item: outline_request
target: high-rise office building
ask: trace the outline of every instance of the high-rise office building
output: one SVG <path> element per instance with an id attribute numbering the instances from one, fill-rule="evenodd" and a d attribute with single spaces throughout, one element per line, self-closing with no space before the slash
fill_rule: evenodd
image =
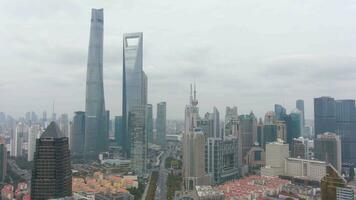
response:
<path id="1" fill-rule="evenodd" d="M 74 156 L 78 156 L 80 157 L 84 155 L 84 144 L 83 142 L 85 138 L 85 112 L 81 111 L 78 111 L 74 113 L 73 121 L 71 131 L 71 137 L 70 144 L 71 154 Z"/>
<path id="2" fill-rule="evenodd" d="M 124 34 L 123 43 L 123 104 L 123 113 L 124 137 L 123 148 L 127 157 L 131 157 L 131 142 L 133 142 L 129 131 L 129 114 L 133 108 L 138 107 L 146 107 L 147 101 L 147 77 L 143 69 L 143 33 L 130 33 Z"/>
<path id="3" fill-rule="evenodd" d="M 148 143 L 152 143 L 154 142 L 153 131 L 153 108 L 152 104 L 147 104 L 146 107 L 146 123 L 145 125 L 147 137 L 147 141 Z"/>
<path id="4" fill-rule="evenodd" d="M 296 107 L 301 113 L 301 131 L 302 135 L 307 137 L 308 136 L 310 135 L 305 135 L 305 130 L 304 132 L 305 126 L 305 115 L 304 104 L 304 100 L 300 99 L 299 98 L 296 102 Z"/>
<path id="5" fill-rule="evenodd" d="M 68 114 L 62 114 L 60 118 L 59 123 L 60 129 L 65 136 L 69 138 L 70 141 L 69 128 L 69 121 Z"/>
<path id="6" fill-rule="evenodd" d="M 282 175 L 284 174 L 285 164 L 285 159 L 289 157 L 289 145 L 284 143 L 282 142 L 284 141 L 275 141 L 277 142 L 268 143 L 266 146 L 266 165 L 265 167 L 261 169 L 261 175 L 270 176 L 277 176 Z"/>
<path id="7" fill-rule="evenodd" d="M 101 152 L 106 150 L 108 146 L 108 134 L 106 124 L 106 117 L 103 82 L 103 30 L 104 22 L 103 9 L 92 9 L 91 14 L 91 21 L 90 34 L 87 69 L 86 92 L 85 123 L 84 153 L 86 157 L 96 157 Z"/>
<path id="8" fill-rule="evenodd" d="M 275 112 L 271 111 L 267 112 L 265 115 L 264 124 L 267 125 L 271 125 L 275 124 L 276 119 L 276 115 Z"/>
<path id="9" fill-rule="evenodd" d="M 212 113 L 207 112 L 204 116 L 204 118 L 200 118 L 197 122 L 197 127 L 201 128 L 205 136 L 205 138 L 214 137 L 214 118 Z"/>
<path id="10" fill-rule="evenodd" d="M 301 112 L 298 110 L 294 110 L 288 115 L 286 119 L 287 133 L 287 143 L 291 146 L 294 138 L 299 138 L 301 135 Z"/>
<path id="11" fill-rule="evenodd" d="M 221 136 L 220 123 L 220 114 L 217 108 L 215 106 L 213 109 L 213 115 L 214 129 L 213 134 L 214 132 L 214 137 L 223 137 Z"/>
<path id="12" fill-rule="evenodd" d="M 63 135 L 55 122 L 51 122 L 39 139 L 37 139 L 36 146 L 36 150 L 34 156 L 34 167 L 32 172 L 31 189 L 31 199 L 36 200 L 54 199 L 72 196 L 72 179 L 68 138 Z"/>
<path id="13" fill-rule="evenodd" d="M 258 123 L 257 126 L 257 134 L 255 138 L 254 139 L 254 143 L 257 142 L 258 144 L 258 146 L 262 146 L 263 138 L 263 131 L 264 127 L 263 123 L 262 118 L 260 118 Z"/>
<path id="14" fill-rule="evenodd" d="M 322 134 L 326 132 L 335 132 L 336 130 L 336 107 L 334 98 L 328 97 L 321 97 L 319 98 L 314 98 L 314 109 L 315 137 L 317 137 L 317 135 Z"/>
<path id="15" fill-rule="evenodd" d="M 15 131 L 12 140 L 12 156 L 17 157 L 21 157 L 23 154 L 22 150 L 22 146 L 24 141 L 24 138 L 28 136 L 28 129 L 27 125 L 21 122 L 20 122 L 16 125 L 16 129 Z"/>
<path id="16" fill-rule="evenodd" d="M 2 137 L 0 137 L 0 183 L 4 183 L 7 173 L 7 155 L 6 142 L 4 138 Z"/>
<path id="17" fill-rule="evenodd" d="M 274 110 L 276 120 L 282 121 L 282 119 L 283 121 L 286 115 L 286 110 L 282 105 L 276 104 L 275 103 Z"/>
<path id="18" fill-rule="evenodd" d="M 192 85 L 191 87 L 190 100 L 190 104 L 186 106 L 185 111 L 185 131 L 183 135 L 183 180 L 184 190 L 193 190 L 196 185 L 202 185 L 209 184 L 209 177 L 205 173 L 205 137 L 201 128 L 197 128 L 199 116 L 198 100 L 196 98 L 196 90 L 194 85 L 194 98 L 192 92 Z"/>
<path id="19" fill-rule="evenodd" d="M 138 175 L 142 175 L 147 172 L 146 171 L 147 146 L 147 138 L 145 134 L 145 107 L 143 106 L 138 106 L 131 108 L 131 110 L 129 113 L 129 125 L 128 130 L 131 137 L 130 145 L 131 151 L 130 149 L 131 155 L 131 162 L 132 168 Z"/>
<path id="20" fill-rule="evenodd" d="M 166 144 L 166 102 L 161 102 L 157 104 L 157 113 L 156 124 L 158 144 L 164 149 Z"/>
<path id="21" fill-rule="evenodd" d="M 226 107 L 225 119 L 224 136 L 236 136 L 237 138 L 238 130 L 238 111 L 236 106 L 234 107 Z"/>
<path id="22" fill-rule="evenodd" d="M 38 124 L 34 124 L 29 128 L 28 139 L 28 152 L 27 159 L 28 161 L 32 161 L 34 157 L 34 154 L 36 146 L 36 142 L 37 138 L 39 138 L 40 135 L 42 130 L 41 131 L 41 126 Z"/>
<path id="23" fill-rule="evenodd" d="M 123 135 L 124 133 L 123 120 L 122 116 L 115 116 L 114 123 L 115 131 L 114 129 L 115 135 L 115 140 L 117 145 L 122 146 L 123 146 L 123 138 L 124 140 Z"/>
<path id="24" fill-rule="evenodd" d="M 336 110 L 336 132 L 340 137 L 342 145 L 342 161 L 345 162 L 352 163 L 356 164 L 356 153 L 355 155 L 356 149 L 356 113 L 355 100 L 337 100 L 336 102 L 335 100 Z"/>
<path id="25" fill-rule="evenodd" d="M 340 136 L 341 141 L 342 145 L 342 158 L 343 162 L 348 163 L 356 163 L 356 155 L 351 152 L 356 152 L 356 135 L 354 132 L 356 129 L 356 115 L 355 100 L 336 100 L 330 97 L 321 97 L 319 98 L 314 99 L 315 132 L 315 136 L 316 136 L 325 132 L 333 132 Z"/>
<path id="26" fill-rule="evenodd" d="M 279 121 L 279 120 L 275 122 L 277 129 L 277 138 L 279 138 L 283 140 L 283 141 L 287 141 L 287 126 L 285 121 Z"/>
<path id="27" fill-rule="evenodd" d="M 243 141 L 241 141 L 242 149 L 242 158 L 244 158 L 253 145 L 253 136 L 256 135 L 257 135 L 257 120 L 254 114 L 252 112 L 248 115 L 240 115 L 239 118 L 239 135 L 240 135 L 239 139 Z"/>
<path id="28" fill-rule="evenodd" d="M 340 173 L 341 171 L 342 162 L 341 153 L 341 141 L 339 136 L 334 133 L 327 132 L 323 134 L 319 134 L 314 140 L 314 155 L 316 159 L 332 164 Z"/>
<path id="29" fill-rule="evenodd" d="M 211 184 L 219 184 L 231 180 L 238 178 L 239 174 L 238 151 L 238 141 L 236 136 L 225 136 L 225 138 L 223 139 L 219 137 L 211 137 L 206 139 L 205 150 L 205 169 L 206 173 L 208 173 L 211 178 Z"/>

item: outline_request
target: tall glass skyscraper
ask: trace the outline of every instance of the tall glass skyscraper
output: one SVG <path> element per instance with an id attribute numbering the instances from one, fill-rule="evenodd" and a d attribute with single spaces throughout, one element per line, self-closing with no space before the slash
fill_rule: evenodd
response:
<path id="1" fill-rule="evenodd" d="M 124 138 L 123 148 L 128 158 L 131 154 L 131 142 L 132 144 L 131 136 L 129 130 L 129 115 L 133 108 L 145 106 L 147 103 L 147 77 L 143 69 L 143 33 L 130 33 L 124 34 L 123 43 L 123 106 L 123 112 Z"/>
<path id="2" fill-rule="evenodd" d="M 296 107 L 301 113 L 301 133 L 304 133 L 305 123 L 305 115 L 304 104 L 304 100 L 300 99 L 296 101 Z"/>
<path id="3" fill-rule="evenodd" d="M 87 69 L 86 91 L 85 126 L 84 154 L 88 157 L 96 157 L 101 151 L 105 151 L 107 149 L 108 141 L 108 134 L 106 124 L 106 117 L 103 82 L 103 26 L 104 24 L 103 9 L 92 9 L 89 47 Z"/>
<path id="4" fill-rule="evenodd" d="M 149 143 L 153 143 L 153 108 L 152 104 L 147 104 L 146 107 L 146 122 L 145 126 L 147 137 L 147 142 Z"/>
<path id="5" fill-rule="evenodd" d="M 74 156 L 83 156 L 84 149 L 84 145 L 83 142 L 85 138 L 85 112 L 80 111 L 76 111 L 75 114 L 73 118 L 73 123 L 71 129 L 71 135 L 70 146 L 71 154 Z"/>
<path id="6" fill-rule="evenodd" d="M 156 123 L 157 135 L 158 143 L 164 150 L 166 143 L 166 102 L 161 102 L 157 104 L 157 114 Z"/>

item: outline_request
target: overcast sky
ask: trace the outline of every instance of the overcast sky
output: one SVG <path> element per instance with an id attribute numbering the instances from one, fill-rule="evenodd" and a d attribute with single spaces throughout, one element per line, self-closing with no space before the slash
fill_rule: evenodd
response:
<path id="1" fill-rule="evenodd" d="M 341 98 L 356 98 L 356 0 L 147 0 L 10 0 L 2 0 L 0 18 L 0 60 L 0 110 L 17 117 L 31 110 L 41 113 L 44 109 L 51 113 L 53 100 L 55 100 L 55 112 L 60 113 L 71 113 L 85 108 L 85 84 L 91 8 L 104 8 L 104 81 L 106 106 L 111 112 L 111 116 L 121 114 L 122 90 L 122 35 L 127 32 L 144 32 L 144 69 L 148 76 L 149 86 L 149 103 L 154 104 L 154 110 L 158 101 L 167 101 L 168 119 L 183 119 L 185 106 L 189 98 L 189 84 L 196 79 L 201 115 L 217 106 L 223 116 L 226 106 L 238 106 L 240 114 L 254 111 L 260 118 L 277 103 L 285 105 L 290 112 L 295 106 L 295 99 L 305 99 L 307 119 L 313 116 L 313 97 L 326 95 Z"/>

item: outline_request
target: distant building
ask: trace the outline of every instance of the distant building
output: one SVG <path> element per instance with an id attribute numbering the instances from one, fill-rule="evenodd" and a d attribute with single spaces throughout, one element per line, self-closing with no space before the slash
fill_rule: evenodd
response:
<path id="1" fill-rule="evenodd" d="M 315 137 L 317 137 L 317 135 L 322 134 L 326 132 L 335 132 L 336 130 L 336 107 L 334 98 L 328 97 L 322 97 L 318 98 L 314 98 L 314 107 L 315 133 Z"/>
<path id="2" fill-rule="evenodd" d="M 285 118 L 286 114 L 286 110 L 282 105 L 276 104 L 275 103 L 274 110 L 276 120 L 281 121 L 283 121 Z"/>
<path id="3" fill-rule="evenodd" d="M 264 124 L 263 127 L 263 132 L 262 147 L 265 148 L 266 146 L 266 144 L 277 141 L 278 136 L 277 133 L 277 125 L 273 124 Z"/>
<path id="4" fill-rule="evenodd" d="M 252 111 L 249 115 L 240 115 L 239 118 L 239 135 L 240 135 L 239 139 L 241 139 L 242 151 L 242 158 L 244 158 L 249 150 L 250 150 L 254 143 L 253 138 L 254 135 L 257 135 L 257 120 Z"/>
<path id="5" fill-rule="evenodd" d="M 205 148 L 205 170 L 211 178 L 211 184 L 219 184 L 231 180 L 238 178 L 239 174 L 238 153 L 238 141 L 236 137 L 228 136 L 224 139 L 217 137 L 213 137 L 207 138 Z"/>
<path id="6" fill-rule="evenodd" d="M 250 170 L 258 169 L 266 165 L 266 157 L 264 149 L 257 144 L 259 143 L 255 143 L 255 144 L 249 151 L 245 157 L 245 161 Z"/>
<path id="7" fill-rule="evenodd" d="M 143 106 L 138 106 L 131 108 L 131 112 L 130 110 L 128 121 L 129 119 L 129 124 L 128 130 L 131 137 L 130 145 L 131 159 L 132 169 L 139 175 L 144 175 L 146 172 L 147 147 L 147 142 L 145 132 L 145 107 Z"/>
<path id="8" fill-rule="evenodd" d="M 165 149 L 166 142 L 165 138 L 166 138 L 166 102 L 161 102 L 157 104 L 157 111 L 156 126 L 158 139 L 158 143 L 161 147 L 161 148 Z"/>
<path id="9" fill-rule="evenodd" d="M 266 166 L 262 168 L 261 169 L 261 175 L 270 176 L 277 176 L 282 175 L 284 174 L 285 160 L 285 159 L 289 157 L 289 146 L 288 144 L 284 144 L 283 141 L 276 141 L 278 142 L 268 143 L 266 146 Z"/>
<path id="10" fill-rule="evenodd" d="M 19 122 L 16 127 L 16 131 L 14 133 L 12 140 L 12 156 L 16 157 L 20 157 L 23 155 L 22 148 L 22 147 L 24 140 L 28 135 L 28 129 L 27 125 L 21 122 Z"/>
<path id="11" fill-rule="evenodd" d="M 238 111 L 236 106 L 232 107 L 228 107 L 230 106 L 226 107 L 225 118 L 225 125 L 224 129 L 225 133 L 225 136 L 238 136 L 233 134 L 237 134 L 238 122 Z"/>
<path id="12" fill-rule="evenodd" d="M 6 142 L 4 138 L 2 137 L 0 137 L 0 183 L 4 183 L 7 173 L 7 159 L 8 155 L 6 147 Z"/>
<path id="13" fill-rule="evenodd" d="M 71 154 L 74 156 L 83 156 L 84 154 L 84 142 L 83 142 L 85 139 L 85 112 L 79 111 L 78 111 L 74 113 L 73 121 L 71 129 L 71 137 L 70 144 Z"/>
<path id="14" fill-rule="evenodd" d="M 291 157 L 295 158 L 308 159 L 309 150 L 308 147 L 308 140 L 303 138 L 294 138 L 292 143 L 291 152 Z"/>
<path id="15" fill-rule="evenodd" d="M 300 111 L 296 110 L 294 110 L 288 115 L 286 119 L 287 131 L 287 143 L 291 146 L 294 138 L 299 138 L 301 135 L 301 115 Z"/>
<path id="16" fill-rule="evenodd" d="M 341 144 L 340 137 L 338 136 L 334 133 L 327 132 L 323 134 L 319 134 L 317 138 L 314 139 L 314 155 L 316 159 L 332 164 L 340 173 L 341 171 L 341 167 L 342 163 L 341 158 Z"/>
<path id="17" fill-rule="evenodd" d="M 42 130 L 39 124 L 32 124 L 29 130 L 28 137 L 28 151 L 27 160 L 29 161 L 33 161 L 35 149 L 36 147 L 36 141 L 38 137 L 39 139 Z"/>
<path id="18" fill-rule="evenodd" d="M 186 106 L 185 111 L 185 129 L 182 142 L 183 147 L 183 186 L 184 184 L 183 191 L 190 191 L 194 190 L 195 186 L 200 185 L 205 185 L 209 184 L 210 180 L 209 176 L 206 175 L 205 170 L 205 137 L 201 128 L 197 128 L 197 124 L 199 116 L 198 100 L 196 98 L 196 90 L 194 85 L 194 99 L 193 96 L 192 85 L 191 88 L 190 103 Z"/>
<path id="19" fill-rule="evenodd" d="M 153 128 L 153 108 L 152 104 L 147 104 L 146 107 L 146 121 L 145 126 L 147 138 L 148 143 L 154 143 Z"/>
<path id="20" fill-rule="evenodd" d="M 124 137 L 124 133 L 123 120 L 122 116 L 115 116 L 114 120 L 114 124 L 115 140 L 116 144 L 120 146 L 123 146 Z"/>
<path id="21" fill-rule="evenodd" d="M 300 111 L 301 115 L 301 129 L 300 129 L 303 136 L 307 137 L 310 135 L 305 135 L 304 128 L 305 130 L 305 115 L 304 104 L 304 100 L 300 99 L 299 98 L 296 102 L 296 108 Z"/>
<path id="22" fill-rule="evenodd" d="M 277 138 L 279 138 L 283 140 L 283 141 L 287 141 L 288 135 L 286 122 L 284 121 L 279 121 L 279 120 L 275 122 L 277 130 Z"/>
<path id="23" fill-rule="evenodd" d="M 276 119 L 276 115 L 275 112 L 271 111 L 267 112 L 265 115 L 264 124 L 267 125 L 271 125 L 275 124 Z"/>
<path id="24" fill-rule="evenodd" d="M 31 200 L 41 200 L 55 198 L 60 198 L 72 196 L 72 179 L 68 138 L 63 135 L 60 131 L 59 127 L 55 122 L 51 122 L 51 124 L 47 127 L 45 131 L 37 141 L 36 146 L 36 151 L 34 157 L 34 167 L 32 172 L 31 189 Z"/>
<path id="25" fill-rule="evenodd" d="M 333 200 L 337 199 L 337 191 L 339 191 L 339 197 L 341 197 L 343 192 L 341 188 L 347 188 L 347 183 L 346 181 L 340 174 L 332 165 L 328 165 L 326 168 L 326 176 L 323 177 L 321 181 L 321 199 L 324 200 Z"/>
<path id="26" fill-rule="evenodd" d="M 318 181 L 319 182 L 326 174 L 326 163 L 323 161 L 309 160 L 305 159 L 293 158 L 286 158 L 285 161 L 285 174 L 283 175 L 287 176 L 294 177 L 306 180 Z"/>
<path id="27" fill-rule="evenodd" d="M 62 114 L 60 118 L 59 123 L 60 129 L 65 136 L 69 138 L 70 141 L 69 128 L 69 121 L 68 114 Z"/>

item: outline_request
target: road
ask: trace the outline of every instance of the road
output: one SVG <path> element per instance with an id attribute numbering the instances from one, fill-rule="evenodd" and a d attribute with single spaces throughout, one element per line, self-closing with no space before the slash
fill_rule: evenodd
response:
<path id="1" fill-rule="evenodd" d="M 167 157 L 171 154 L 171 151 L 169 150 L 162 155 L 162 160 L 160 166 L 159 173 L 159 177 L 157 181 L 157 188 L 155 194 L 155 200 L 160 200 L 167 199 L 167 183 L 166 185 L 167 177 L 169 172 L 166 168 L 165 170 L 165 161 Z"/>

